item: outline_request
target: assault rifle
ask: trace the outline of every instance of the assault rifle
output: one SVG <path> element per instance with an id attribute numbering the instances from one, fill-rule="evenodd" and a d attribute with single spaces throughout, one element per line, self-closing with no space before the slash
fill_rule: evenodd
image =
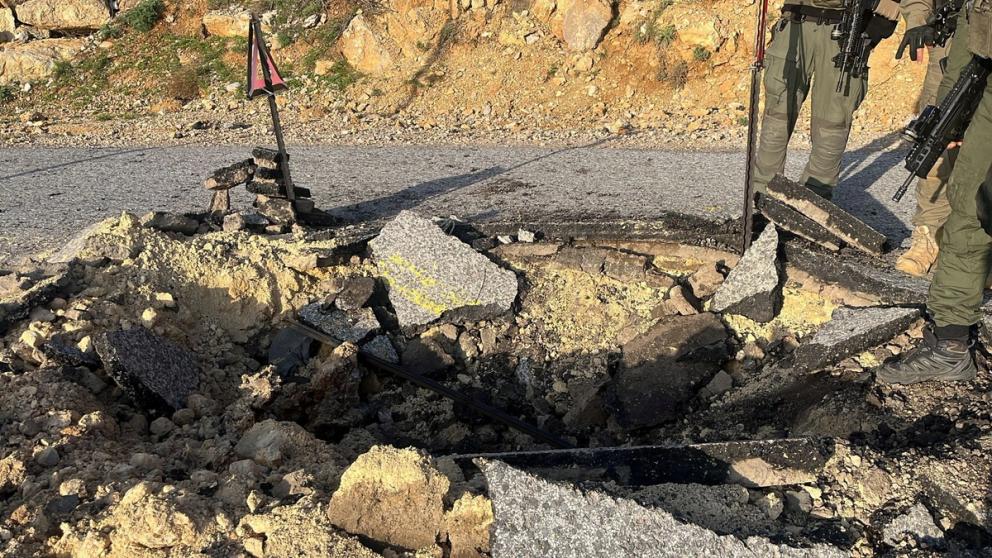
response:
<path id="1" fill-rule="evenodd" d="M 849 93 L 850 80 L 864 77 L 868 71 L 868 63 L 872 48 L 871 40 L 865 31 L 871 14 L 878 0 L 845 0 L 844 16 L 840 24 L 835 27 L 831 34 L 831 38 L 840 42 L 841 52 L 834 60 L 835 66 L 841 71 L 836 90 L 839 94 L 843 91 L 845 95 Z"/>
<path id="2" fill-rule="evenodd" d="M 958 81 L 939 105 L 926 107 L 920 114 L 903 132 L 903 137 L 913 143 L 910 151 L 906 158 L 906 169 L 913 172 L 891 198 L 897 202 L 901 201 L 914 179 L 927 177 L 950 143 L 961 140 L 982 98 L 992 66 L 992 61 L 975 56 L 963 70 Z"/>
<path id="3" fill-rule="evenodd" d="M 935 44 L 943 48 L 956 32 L 958 17 L 964 5 L 964 0 L 952 0 L 938 9 L 928 22 L 933 28 L 935 32 Z"/>

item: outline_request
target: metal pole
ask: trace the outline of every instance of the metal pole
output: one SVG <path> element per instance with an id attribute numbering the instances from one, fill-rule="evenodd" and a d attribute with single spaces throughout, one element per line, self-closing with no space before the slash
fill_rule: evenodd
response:
<path id="1" fill-rule="evenodd" d="M 767 18 L 768 0 L 759 0 L 756 22 L 755 61 L 751 68 L 751 82 L 749 107 L 745 181 L 745 198 L 744 205 L 742 254 L 748 250 L 752 244 L 753 236 L 754 194 L 753 185 L 753 168 L 755 155 L 757 147 L 757 124 L 760 99 L 761 73 L 764 67 L 765 49 L 765 33 Z"/>
<path id="2" fill-rule="evenodd" d="M 259 52 L 259 60 L 265 84 L 274 131 L 280 156 L 280 165 L 285 184 L 286 196 L 291 202 L 295 202 L 295 193 L 290 171 L 287 152 L 277 106 L 275 92 L 272 84 L 269 66 L 269 55 L 263 38 L 260 24 L 256 16 L 252 15 L 252 24 L 256 46 Z"/>

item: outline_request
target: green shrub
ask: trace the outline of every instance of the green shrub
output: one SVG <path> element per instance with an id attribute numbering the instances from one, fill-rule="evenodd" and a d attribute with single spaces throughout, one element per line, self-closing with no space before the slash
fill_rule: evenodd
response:
<path id="1" fill-rule="evenodd" d="M 319 80 L 333 88 L 339 90 L 344 90 L 360 78 L 361 74 L 357 71 L 345 60 L 338 60 L 330 69 L 326 75 L 317 77 Z"/>
<path id="2" fill-rule="evenodd" d="M 709 50 L 702 46 L 696 46 L 693 50 L 693 56 L 694 60 L 702 62 L 711 59 L 712 54 Z"/>
<path id="3" fill-rule="evenodd" d="M 0 88 L 0 104 L 9 102 L 14 99 L 16 94 L 16 90 L 12 86 L 8 85 L 2 85 Z"/>
<path id="4" fill-rule="evenodd" d="M 137 31 L 144 33 L 150 31 L 162 16 L 165 10 L 165 5 L 163 0 L 141 0 L 141 2 L 133 8 L 125 12 L 119 17 L 119 21 L 124 25 Z"/>

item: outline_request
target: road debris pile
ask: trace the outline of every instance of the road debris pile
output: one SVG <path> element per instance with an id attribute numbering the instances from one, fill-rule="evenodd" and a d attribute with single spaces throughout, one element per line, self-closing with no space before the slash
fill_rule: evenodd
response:
<path id="1" fill-rule="evenodd" d="M 552 225 L 512 225 L 490 230 L 404 211 L 382 227 L 288 228 L 292 233 L 221 227 L 208 212 L 198 216 L 125 214 L 89 228 L 48 260 L 0 272 L 0 555 L 96 557 L 153 556 L 504 556 L 613 555 L 682 556 L 689 547 L 730 555 L 831 556 L 947 552 L 967 555 L 987 546 L 992 422 L 988 379 L 965 385 L 892 387 L 875 384 L 871 369 L 919 341 L 923 330 L 911 285 L 895 291 L 882 275 L 841 284 L 830 276 L 841 268 L 872 270 L 870 261 L 822 250 L 768 225 L 747 255 L 680 243 L 649 231 L 618 239 L 619 224 L 561 236 Z M 214 174 L 207 187 L 256 186 L 264 162 L 257 157 Z M 498 409 L 508 419 L 494 420 L 484 409 Z"/>
<path id="2" fill-rule="evenodd" d="M 204 187 L 214 193 L 208 211 L 213 222 L 222 224 L 224 230 L 230 232 L 247 229 L 274 234 L 282 234 L 299 221 L 318 222 L 327 215 L 316 209 L 309 190 L 294 185 L 292 197 L 288 192 L 282 167 L 284 163 L 279 151 L 257 146 L 252 152 L 253 157 L 216 170 L 204 182 Z M 254 212 L 243 211 L 231 212 L 230 190 L 240 185 L 245 185 L 248 192 L 255 194 Z"/>

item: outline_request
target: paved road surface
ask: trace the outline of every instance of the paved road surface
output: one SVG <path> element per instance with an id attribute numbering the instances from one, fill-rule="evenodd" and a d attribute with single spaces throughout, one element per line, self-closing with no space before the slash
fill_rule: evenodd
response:
<path id="1" fill-rule="evenodd" d="M 599 146 L 565 149 L 534 148 L 396 147 L 292 147 L 294 180 L 312 189 L 319 206 L 354 219 L 384 218 L 411 207 L 432 214 L 478 220 L 539 219 L 551 216 L 584 216 L 650 218 L 666 210 L 720 219 L 740 215 L 743 157 L 742 153 L 690 153 L 606 148 Z M 211 170 L 247 157 L 248 148 L 234 146 L 209 147 L 121 148 L 112 149 L 6 148 L 0 151 L 0 262 L 17 255 L 53 247 L 89 223 L 125 210 L 141 213 L 151 210 L 191 211 L 207 207 L 210 195 L 199 184 Z M 888 199 L 905 175 L 900 165 L 902 154 L 881 140 L 877 145 L 849 153 L 836 201 L 901 244 L 907 235 L 911 198 L 898 207 Z M 797 152 L 790 158 L 789 175 L 798 176 L 807 153 Z M 233 202 L 247 208 L 249 195 L 239 188 Z"/>

